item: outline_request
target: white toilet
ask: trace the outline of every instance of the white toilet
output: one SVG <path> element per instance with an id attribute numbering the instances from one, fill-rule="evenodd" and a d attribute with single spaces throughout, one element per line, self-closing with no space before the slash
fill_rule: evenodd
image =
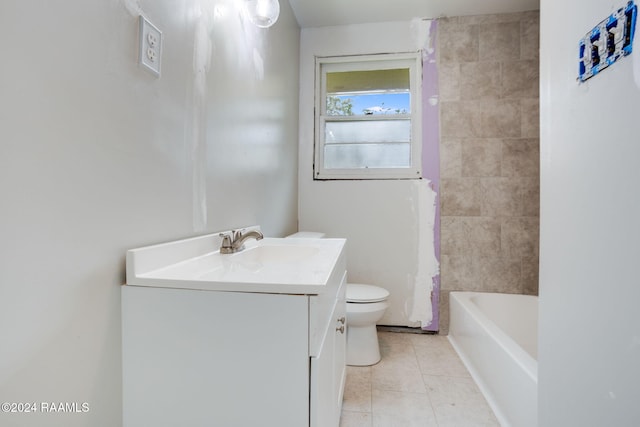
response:
<path id="1" fill-rule="evenodd" d="M 346 294 L 347 326 L 347 349 L 346 364 L 353 366 L 369 366 L 379 362 L 381 358 L 377 335 L 376 324 L 382 317 L 388 305 L 386 300 L 390 294 L 386 289 L 371 285 L 347 283 Z M 325 233 L 311 232 L 299 232 L 286 237 L 291 238 L 323 238 Z"/>
<path id="2" fill-rule="evenodd" d="M 366 366 L 378 363 L 381 359 L 377 335 L 376 324 L 382 317 L 388 305 L 386 300 L 390 294 L 385 288 L 369 285 L 348 283 L 346 291 L 347 321 L 347 365 L 358 366 Z"/>

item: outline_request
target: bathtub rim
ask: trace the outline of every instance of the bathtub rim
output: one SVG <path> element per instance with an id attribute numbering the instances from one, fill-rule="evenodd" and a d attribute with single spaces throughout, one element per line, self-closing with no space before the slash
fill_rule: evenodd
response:
<path id="1" fill-rule="evenodd" d="M 537 361 L 514 340 L 499 328 L 494 322 L 484 315 L 471 299 L 474 295 L 483 294 L 500 294 L 493 292 L 455 291 L 450 299 L 450 327 L 448 337 L 449 341 L 467 369 L 487 402 L 493 411 L 500 425 L 504 427 L 512 427 L 517 425 L 512 423 L 523 417 L 527 419 L 537 419 L 537 412 L 528 415 L 519 411 L 523 408 L 517 403 L 513 407 L 514 401 L 509 397 L 507 401 L 499 390 L 504 388 L 505 383 L 499 378 L 487 377 L 485 362 L 474 360 L 474 349 L 465 344 L 467 337 L 465 333 L 468 327 L 478 332 L 472 334 L 467 338 L 480 337 L 490 340 L 496 351 L 501 352 L 509 362 L 510 369 L 516 369 L 517 377 L 527 382 L 532 389 L 520 397 L 534 399 L 536 409 L 538 400 L 537 391 L 538 386 L 537 375 Z M 459 312 L 454 321 L 451 315 L 455 312 Z M 472 326 L 464 326 L 468 321 Z M 501 294 L 505 295 L 520 295 L 518 294 Z M 517 359 L 520 355 L 524 359 Z M 532 390 L 534 394 L 530 396 Z"/>
<path id="2" fill-rule="evenodd" d="M 484 315 L 471 298 L 478 295 L 503 295 L 517 297 L 526 297 L 539 298 L 536 296 L 530 295 L 489 292 L 457 291 L 451 291 L 449 298 L 455 298 L 467 311 L 470 315 L 482 328 L 485 332 L 494 337 L 502 349 L 512 356 L 515 361 L 537 385 L 538 381 L 538 362 L 512 338 L 495 324 L 491 319 Z M 448 333 L 449 341 L 453 338 Z"/>

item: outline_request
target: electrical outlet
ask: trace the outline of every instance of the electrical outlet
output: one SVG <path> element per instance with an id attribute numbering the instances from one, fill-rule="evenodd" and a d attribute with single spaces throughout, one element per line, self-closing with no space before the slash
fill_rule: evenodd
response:
<path id="1" fill-rule="evenodd" d="M 139 64 L 157 77 L 160 77 L 162 49 L 162 32 L 147 19 L 140 14 L 139 21 Z"/>

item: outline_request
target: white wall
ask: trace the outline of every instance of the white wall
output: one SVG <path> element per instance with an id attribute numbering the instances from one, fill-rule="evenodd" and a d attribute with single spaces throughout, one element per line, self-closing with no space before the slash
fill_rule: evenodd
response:
<path id="1" fill-rule="evenodd" d="M 5 0 L 0 3 L 0 332 L 0 402 L 87 402 L 91 410 L 83 414 L 0 414 L 0 426 L 116 426 L 121 424 L 120 286 L 124 281 L 124 254 L 130 248 L 246 225 L 261 224 L 266 235 L 281 236 L 297 229 L 297 147 L 299 30 L 287 1 L 281 0 L 281 18 L 273 28 L 261 31 L 242 20 L 231 0 L 110 0 L 95 2 L 68 0 L 64 2 Z M 161 79 L 157 79 L 137 66 L 137 15 L 142 12 L 165 33 Z"/>
<path id="2" fill-rule="evenodd" d="M 631 426 L 640 425 L 640 288 L 638 269 L 640 230 L 640 201 L 638 186 L 640 179 L 640 140 L 637 126 L 640 121 L 640 46 L 637 42 L 633 54 L 583 84 L 576 83 L 578 68 L 578 41 L 594 26 L 627 1 L 571 0 L 565 1 L 541 0 L 541 227 L 540 272 L 539 412 L 540 425 L 545 427 L 584 426 Z"/>
<path id="3" fill-rule="evenodd" d="M 380 324 L 410 326 L 420 326 L 420 320 L 431 320 L 431 306 L 429 298 L 432 277 L 439 271 L 434 252 L 433 225 L 435 214 L 435 194 L 431 189 L 427 180 L 349 181 L 313 181 L 314 107 L 314 78 L 315 56 L 346 55 L 416 51 L 426 43 L 426 34 L 421 26 L 406 22 L 385 23 L 302 29 L 301 34 L 299 188 L 299 229 L 325 232 L 330 237 L 347 237 L 348 280 L 353 283 L 364 283 L 382 286 L 390 291 L 389 306 Z"/>

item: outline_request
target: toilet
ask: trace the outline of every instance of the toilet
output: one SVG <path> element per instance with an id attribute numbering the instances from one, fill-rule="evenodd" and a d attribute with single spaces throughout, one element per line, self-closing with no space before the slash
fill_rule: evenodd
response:
<path id="1" fill-rule="evenodd" d="M 347 321 L 347 365 L 356 366 L 366 366 L 378 363 L 381 358 L 377 335 L 376 324 L 383 316 L 388 306 L 387 300 L 389 293 L 386 289 L 372 285 L 348 283 L 346 291 Z"/>
<path id="2" fill-rule="evenodd" d="M 381 358 L 377 335 L 376 324 L 383 316 L 388 306 L 386 301 L 390 294 L 386 289 L 376 286 L 364 284 L 347 283 L 346 292 L 347 332 L 347 349 L 346 364 L 352 366 L 366 366 L 373 365 L 379 362 Z M 323 238 L 325 233 L 302 231 L 291 235 L 286 238 Z"/>

